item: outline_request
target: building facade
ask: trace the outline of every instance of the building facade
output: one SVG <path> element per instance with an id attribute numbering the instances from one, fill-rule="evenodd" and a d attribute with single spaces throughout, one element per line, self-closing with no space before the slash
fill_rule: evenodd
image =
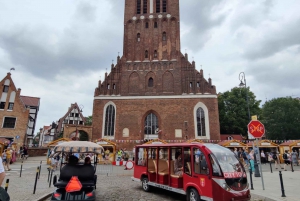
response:
<path id="1" fill-rule="evenodd" d="M 157 138 L 167 140 L 209 139 L 220 140 L 219 127 L 218 105 L 216 87 L 212 84 L 212 80 L 204 78 L 203 70 L 197 71 L 195 61 L 189 62 L 187 54 L 182 54 L 180 50 L 180 27 L 179 0 L 125 0 L 124 30 L 123 57 L 117 57 L 117 63 L 111 65 L 110 73 L 105 73 L 104 82 L 100 80 L 94 94 L 93 115 L 93 139 L 104 138 L 114 140 L 147 140 Z"/>
<path id="2" fill-rule="evenodd" d="M 33 97 L 21 96 L 21 89 L 19 88 L 17 89 L 11 77 L 11 73 L 7 73 L 6 77 L 0 82 L 2 88 L 0 92 L 0 118 L 2 122 L 0 130 L 0 139 L 12 142 L 14 141 L 20 145 L 24 144 L 31 144 L 34 131 L 34 126 L 36 121 L 39 104 L 39 98 Z M 34 105 L 28 102 L 35 100 Z M 36 108 L 33 112 L 31 106 Z"/>

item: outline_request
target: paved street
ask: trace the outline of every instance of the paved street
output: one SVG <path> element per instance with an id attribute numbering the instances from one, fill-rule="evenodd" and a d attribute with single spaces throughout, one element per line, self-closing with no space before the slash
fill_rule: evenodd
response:
<path id="1" fill-rule="evenodd" d="M 106 166 L 98 166 L 97 172 L 98 176 L 98 180 L 96 192 L 97 194 L 97 201 L 107 200 L 111 201 L 116 200 L 128 200 L 151 201 L 158 200 L 162 201 L 177 200 L 184 200 L 184 197 L 178 194 L 169 192 L 164 190 L 156 189 L 149 193 L 143 191 L 139 182 L 131 181 L 132 170 L 126 170 L 122 167 L 113 166 L 112 169 L 107 169 L 111 166 Z M 45 157 L 32 157 L 27 159 L 23 165 L 22 177 L 20 179 L 20 169 L 21 163 L 17 162 L 11 165 L 12 170 L 7 173 L 6 179 L 10 179 L 8 190 L 12 201 L 21 201 L 25 200 L 32 201 L 37 199 L 54 191 L 54 187 L 50 187 L 47 181 L 48 177 L 47 165 L 45 163 Z M 254 189 L 251 193 L 253 197 L 252 200 L 273 200 L 298 201 L 299 197 L 298 190 L 300 182 L 300 167 L 295 167 L 295 172 L 287 171 L 282 171 L 286 198 L 282 198 L 278 171 L 273 169 L 273 173 L 270 173 L 270 165 L 262 165 L 265 186 L 265 190 L 262 189 L 261 177 L 253 177 Z M 42 169 L 39 181 L 38 179 L 35 195 L 33 193 L 37 165 L 39 166 L 42 159 Z M 55 171 L 54 174 L 59 174 L 59 171 Z M 248 172 L 248 179 L 250 182 L 249 174 Z"/>

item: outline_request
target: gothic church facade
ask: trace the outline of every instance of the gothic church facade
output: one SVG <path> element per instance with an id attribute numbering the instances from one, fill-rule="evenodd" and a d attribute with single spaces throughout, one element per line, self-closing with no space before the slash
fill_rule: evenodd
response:
<path id="1" fill-rule="evenodd" d="M 219 126 L 218 105 L 216 90 L 211 79 L 204 79 L 203 70 L 197 71 L 195 61 L 189 62 L 187 54 L 182 54 L 180 50 L 180 29 L 179 0 L 125 0 L 124 33 L 123 56 L 117 58 L 117 63 L 111 65 L 111 73 L 106 73 L 103 82 L 100 80 L 94 94 L 93 115 L 93 139 L 104 138 L 114 140 L 148 140 L 158 138 L 164 140 L 184 140 L 193 139 L 220 140 Z"/>

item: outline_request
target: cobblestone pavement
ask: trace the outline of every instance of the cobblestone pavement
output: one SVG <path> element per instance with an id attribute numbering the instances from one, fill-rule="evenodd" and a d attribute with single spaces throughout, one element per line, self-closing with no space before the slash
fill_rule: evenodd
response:
<path id="1" fill-rule="evenodd" d="M 134 170 L 124 170 L 125 167 L 98 165 L 97 168 L 98 179 L 96 193 L 97 197 L 96 201 L 112 201 L 116 200 L 135 201 L 152 201 L 156 200 L 163 201 L 175 201 L 184 200 L 183 196 L 179 194 L 160 189 L 154 188 L 151 193 L 144 192 L 141 187 L 141 183 L 130 180 Z M 55 190 L 54 186 L 49 187 L 47 180 L 48 176 L 47 166 L 44 157 L 38 157 L 34 158 L 30 158 L 24 162 L 22 174 L 20 178 L 20 161 L 11 165 L 11 171 L 7 172 L 5 180 L 10 178 L 8 192 L 11 198 L 11 201 L 34 201 L 43 196 L 49 194 Z M 266 190 L 262 190 L 260 178 L 253 178 L 254 188 L 256 190 L 251 191 L 253 197 L 251 201 L 267 201 L 280 200 L 297 201 L 297 188 L 299 187 L 300 177 L 300 167 L 295 167 L 295 172 L 288 171 L 283 173 L 284 182 L 286 190 L 286 198 L 281 198 L 281 191 L 279 183 L 278 170 L 275 170 L 271 175 L 269 166 L 265 165 L 263 167 Z M 33 193 L 36 172 L 36 168 L 40 165 L 40 160 L 43 160 L 40 178 L 37 183 L 35 195 Z M 273 199 L 265 198 L 272 194 Z M 55 171 L 54 174 L 59 174 L 59 171 Z M 49 198 L 45 200 L 51 200 Z"/>

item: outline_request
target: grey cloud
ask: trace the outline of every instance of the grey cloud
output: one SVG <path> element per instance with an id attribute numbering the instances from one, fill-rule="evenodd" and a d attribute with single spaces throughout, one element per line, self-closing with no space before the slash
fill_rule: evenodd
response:
<path id="1" fill-rule="evenodd" d="M 191 28 L 189 32 L 185 36 L 182 40 L 191 50 L 196 51 L 200 50 L 211 37 L 211 33 L 209 31 L 213 28 L 221 25 L 226 18 L 226 13 L 220 13 L 216 11 L 216 7 L 217 7 L 223 3 L 223 1 L 217 0 L 212 0 L 208 1 L 204 0 L 200 0 L 198 1 L 184 1 L 184 3 L 181 3 L 181 23 L 182 23 Z M 193 40 L 190 39 L 193 38 Z"/>
<path id="2" fill-rule="evenodd" d="M 85 2 L 81 1 L 77 6 L 75 13 L 75 18 L 77 18 L 83 21 L 84 22 L 94 22 L 96 18 L 96 11 L 97 9 L 95 5 L 91 5 L 89 2 Z"/>

